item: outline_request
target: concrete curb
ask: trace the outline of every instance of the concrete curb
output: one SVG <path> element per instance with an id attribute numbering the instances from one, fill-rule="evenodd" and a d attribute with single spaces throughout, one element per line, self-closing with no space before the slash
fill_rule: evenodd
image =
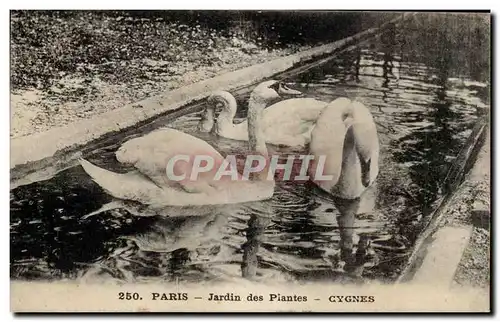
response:
<path id="1" fill-rule="evenodd" d="M 464 182 L 464 178 L 470 175 L 473 171 L 476 165 L 478 154 L 485 144 L 489 144 L 489 140 L 481 141 L 481 138 L 489 134 L 488 125 L 485 118 L 479 119 L 474 129 L 466 144 L 457 157 L 457 161 L 452 165 L 447 178 L 447 193 L 442 199 L 439 205 L 432 215 L 432 219 L 416 241 L 415 245 L 407 264 L 397 280 L 398 284 L 413 281 L 416 279 L 420 282 L 429 283 L 435 283 L 432 272 L 427 272 L 436 266 L 434 261 L 439 261 L 443 265 L 443 270 L 447 272 L 446 281 L 441 281 L 440 283 L 453 280 L 455 272 L 460 262 L 461 257 L 467 247 L 469 239 L 472 233 L 472 227 L 460 228 L 454 228 L 447 226 L 441 226 L 455 189 Z M 439 258 L 444 256 L 440 249 L 445 249 L 450 260 L 446 261 L 441 261 Z M 467 169 L 467 164 L 473 163 L 472 169 Z M 449 242 L 455 243 L 450 247 Z"/>
<path id="2" fill-rule="evenodd" d="M 435 232 L 433 236 L 433 242 L 427 247 L 425 256 L 419 269 L 412 278 L 412 282 L 419 285 L 426 284 L 430 284 L 436 287 L 440 287 L 447 288 L 451 286 L 457 269 L 472 234 L 472 226 L 456 227 L 446 226 Z"/>
<path id="3" fill-rule="evenodd" d="M 287 70 L 295 66 L 315 59 L 319 56 L 331 54 L 366 37 L 373 35 L 381 28 L 371 28 L 348 38 L 275 60 L 241 69 L 193 84 L 132 104 L 94 116 L 94 117 L 43 132 L 11 140 L 11 149 L 10 166 L 11 172 L 20 167 L 29 167 L 31 172 L 38 171 L 52 164 L 50 160 L 54 155 L 77 149 L 108 134 L 121 131 L 130 128 L 139 123 L 150 120 L 164 113 L 181 109 L 185 105 L 202 99 L 215 90 L 222 89 L 230 91 L 249 85 Z M 385 24 L 397 22 L 411 13 L 402 13 L 402 15 Z M 42 162 L 39 166 L 34 164 Z"/>

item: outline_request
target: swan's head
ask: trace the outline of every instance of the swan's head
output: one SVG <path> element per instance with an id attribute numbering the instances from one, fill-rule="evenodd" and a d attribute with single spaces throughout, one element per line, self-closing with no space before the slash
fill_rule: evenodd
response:
<path id="1" fill-rule="evenodd" d="M 236 109 L 237 104 L 236 100 L 232 94 L 226 91 L 216 91 L 209 96 L 207 100 L 207 108 L 227 110 L 231 110 Z"/>
<path id="2" fill-rule="evenodd" d="M 202 119 L 199 125 L 199 129 L 204 132 L 210 132 L 214 125 L 214 121 L 216 112 L 220 112 L 219 113 L 220 118 L 226 118 L 231 121 L 236 113 L 237 105 L 236 101 L 233 95 L 226 91 L 217 91 L 208 96 L 206 108 L 202 115 Z"/>
<path id="3" fill-rule="evenodd" d="M 269 104 L 279 99 L 283 96 L 287 95 L 292 96 L 297 96 L 302 94 L 302 92 L 290 88 L 282 82 L 275 80 L 271 80 L 260 83 L 251 93 L 251 98 L 260 102 Z"/>

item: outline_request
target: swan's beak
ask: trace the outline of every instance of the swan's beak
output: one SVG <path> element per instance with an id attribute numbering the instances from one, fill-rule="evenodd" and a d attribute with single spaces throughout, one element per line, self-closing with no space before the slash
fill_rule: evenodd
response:
<path id="1" fill-rule="evenodd" d="M 359 158 L 361 167 L 361 180 L 364 187 L 368 187 L 370 183 L 370 169 L 371 159 L 369 159 L 365 161 L 360 154 Z"/>
<path id="2" fill-rule="evenodd" d="M 298 96 L 303 94 L 302 92 L 289 88 L 286 84 L 282 83 L 281 82 L 278 91 L 278 93 L 281 95 Z"/>
<path id="3" fill-rule="evenodd" d="M 198 130 L 206 133 L 211 132 L 214 126 L 214 122 L 213 115 L 209 114 L 208 112 L 204 112 L 198 125 Z"/>

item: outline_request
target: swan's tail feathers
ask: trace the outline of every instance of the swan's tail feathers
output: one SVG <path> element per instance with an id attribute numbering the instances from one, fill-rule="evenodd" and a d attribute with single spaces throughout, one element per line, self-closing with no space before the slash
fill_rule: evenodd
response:
<path id="1" fill-rule="evenodd" d="M 123 174 L 119 173 L 115 173 L 96 166 L 89 162 L 83 159 L 80 159 L 80 163 L 88 175 L 102 188 L 113 197 L 125 200 L 132 200 L 148 204 L 154 201 L 157 196 L 162 193 L 162 189 L 155 184 L 150 180 L 139 173 L 135 171 Z"/>
<path id="2" fill-rule="evenodd" d="M 122 175 L 117 173 L 112 172 L 94 165 L 88 161 L 80 158 L 79 162 L 85 171 L 92 179 L 96 183 L 109 193 L 115 197 L 120 198 L 120 184 Z"/>

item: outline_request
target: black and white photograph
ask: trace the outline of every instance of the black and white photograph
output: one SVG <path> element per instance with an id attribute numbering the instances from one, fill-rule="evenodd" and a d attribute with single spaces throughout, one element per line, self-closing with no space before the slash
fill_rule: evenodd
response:
<path id="1" fill-rule="evenodd" d="M 10 266 L 11 312 L 405 312 L 410 311 L 487 313 L 491 311 L 490 232 L 491 45 L 492 13 L 485 11 L 240 10 L 10 10 Z"/>

